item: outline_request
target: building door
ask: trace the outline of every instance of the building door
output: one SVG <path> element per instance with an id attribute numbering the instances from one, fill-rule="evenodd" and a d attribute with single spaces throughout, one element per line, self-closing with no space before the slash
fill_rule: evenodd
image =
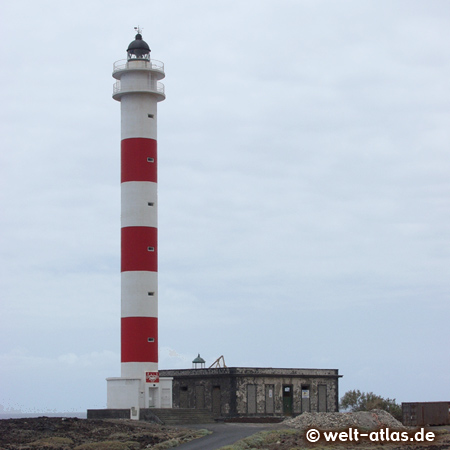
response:
<path id="1" fill-rule="evenodd" d="M 292 394 L 293 388 L 292 390 L 292 385 L 283 385 L 283 414 L 286 416 L 291 416 L 292 414 L 292 401 L 293 399 Z"/>
<path id="2" fill-rule="evenodd" d="M 188 399 L 188 387 L 186 386 L 181 386 L 180 389 L 180 403 L 179 407 L 182 408 L 189 408 Z"/>
<path id="3" fill-rule="evenodd" d="M 169 388 L 162 388 L 161 399 L 161 408 L 171 408 L 171 389 Z"/>
<path id="4" fill-rule="evenodd" d="M 265 410 L 266 414 L 274 414 L 274 385 L 265 385 Z"/>
<path id="5" fill-rule="evenodd" d="M 221 393 L 220 386 L 213 386 L 212 397 L 212 411 L 214 415 L 218 415 L 218 417 L 221 413 Z"/>
<path id="6" fill-rule="evenodd" d="M 205 407 L 205 403 L 204 386 L 202 385 L 198 385 L 196 386 L 195 387 L 195 405 L 196 409 L 204 409 Z"/>
<path id="7" fill-rule="evenodd" d="M 157 400 L 158 388 L 149 387 L 148 393 L 149 391 L 148 403 L 149 401 L 148 407 L 151 408 L 155 408 L 157 404 Z"/>
<path id="8" fill-rule="evenodd" d="M 310 387 L 308 386 L 302 386 L 301 397 L 301 411 L 304 412 L 310 412 Z"/>
<path id="9" fill-rule="evenodd" d="M 250 414 L 256 414 L 257 410 L 256 388 L 256 385 L 252 384 L 249 384 L 248 386 L 247 384 L 247 413 Z"/>
<path id="10" fill-rule="evenodd" d="M 318 385 L 318 412 L 327 412 L 327 386 L 325 385 Z"/>

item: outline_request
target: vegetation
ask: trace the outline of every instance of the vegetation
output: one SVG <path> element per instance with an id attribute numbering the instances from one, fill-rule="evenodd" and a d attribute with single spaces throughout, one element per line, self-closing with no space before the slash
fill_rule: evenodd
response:
<path id="1" fill-rule="evenodd" d="M 233 444 L 221 448 L 220 450 L 266 450 L 268 445 L 272 448 L 273 444 L 280 448 L 287 448 L 296 450 L 301 448 L 296 446 L 301 444 L 303 433 L 296 430 L 276 430 L 272 431 L 263 431 L 243 439 Z"/>
<path id="2" fill-rule="evenodd" d="M 29 443 L 29 446 L 34 447 L 53 449 L 61 449 L 70 448 L 68 445 L 73 444 L 73 440 L 69 438 L 59 437 L 47 437 L 45 438 L 39 439 Z"/>
<path id="3" fill-rule="evenodd" d="M 340 404 L 341 409 L 345 410 L 349 410 L 353 412 L 360 411 L 369 411 L 375 409 L 380 409 L 388 412 L 396 419 L 400 421 L 402 420 L 402 407 L 396 403 L 395 399 L 384 398 L 371 392 L 367 393 L 356 390 L 350 390 L 352 391 L 347 391 L 341 399 Z"/>
<path id="4" fill-rule="evenodd" d="M 98 442 L 88 443 L 77 446 L 74 450 L 130 450 L 134 449 L 139 448 L 139 443 L 135 442 L 106 441 L 101 441 L 103 442 Z"/>

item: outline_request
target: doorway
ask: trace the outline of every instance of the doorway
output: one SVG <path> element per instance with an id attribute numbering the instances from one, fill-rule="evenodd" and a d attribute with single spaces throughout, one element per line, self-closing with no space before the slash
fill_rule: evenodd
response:
<path id="1" fill-rule="evenodd" d="M 318 412 L 327 412 L 327 385 L 318 385 Z"/>
<path id="2" fill-rule="evenodd" d="M 195 405 L 196 409 L 204 409 L 205 407 L 205 403 L 204 386 L 202 385 L 198 385 L 196 386 L 195 387 Z"/>
<path id="3" fill-rule="evenodd" d="M 221 391 L 220 386 L 213 386 L 212 395 L 212 411 L 214 415 L 219 416 L 220 416 L 221 412 Z"/>
<path id="4" fill-rule="evenodd" d="M 302 413 L 305 412 L 310 412 L 310 386 L 308 385 L 302 385 L 301 390 L 301 409 Z"/>
<path id="5" fill-rule="evenodd" d="M 250 414 L 256 414 L 257 410 L 257 386 L 254 384 L 251 384 L 247 385 L 247 413 Z"/>
<path id="6" fill-rule="evenodd" d="M 292 410 L 293 396 L 293 392 L 292 385 L 283 385 L 283 414 L 286 416 L 292 416 L 293 408 Z"/>
<path id="7" fill-rule="evenodd" d="M 270 384 L 271 385 L 265 385 L 265 410 L 266 414 L 270 414 L 270 415 L 274 414 L 274 385 Z"/>
<path id="8" fill-rule="evenodd" d="M 150 408 L 154 408 L 157 406 L 157 402 L 158 388 L 149 387 L 148 390 L 148 407 Z"/>
<path id="9" fill-rule="evenodd" d="M 183 409 L 184 408 L 189 408 L 188 397 L 188 387 L 186 386 L 181 386 L 180 389 L 180 400 L 179 407 Z"/>

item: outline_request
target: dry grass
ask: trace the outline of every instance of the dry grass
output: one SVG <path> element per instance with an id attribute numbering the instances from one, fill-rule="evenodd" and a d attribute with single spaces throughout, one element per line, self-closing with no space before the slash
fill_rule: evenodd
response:
<path id="1" fill-rule="evenodd" d="M 41 448 L 46 448 L 53 449 L 51 448 L 60 449 L 66 449 L 70 448 L 70 445 L 73 444 L 73 440 L 69 438 L 59 437 L 47 437 L 43 438 L 30 442 L 28 445 L 32 447 Z"/>
<path id="2" fill-rule="evenodd" d="M 130 441 L 125 442 L 117 441 L 101 441 L 103 442 L 98 442 L 83 444 L 75 447 L 74 450 L 134 450 L 140 448 L 140 444 L 136 442 Z"/>

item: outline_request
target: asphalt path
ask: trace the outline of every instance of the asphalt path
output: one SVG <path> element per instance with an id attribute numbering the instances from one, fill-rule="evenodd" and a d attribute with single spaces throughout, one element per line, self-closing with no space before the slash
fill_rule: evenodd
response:
<path id="1" fill-rule="evenodd" d="M 256 424 L 252 423 L 248 424 L 238 423 L 220 423 L 216 424 L 210 424 L 190 426 L 188 428 L 205 429 L 212 431 L 212 434 L 206 436 L 189 442 L 176 447 L 177 450 L 217 450 L 224 446 L 232 444 L 239 440 L 264 430 L 279 428 L 281 424 Z"/>

